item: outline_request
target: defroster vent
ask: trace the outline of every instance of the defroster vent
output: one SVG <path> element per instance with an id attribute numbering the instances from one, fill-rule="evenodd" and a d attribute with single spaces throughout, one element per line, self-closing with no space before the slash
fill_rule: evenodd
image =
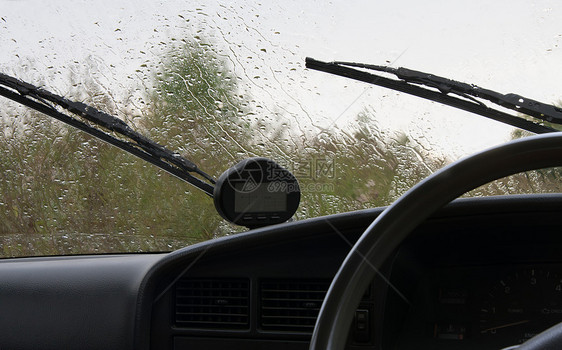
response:
<path id="1" fill-rule="evenodd" d="M 176 326 L 186 328 L 211 329 L 249 329 L 249 281 L 245 279 L 180 279 L 176 285 L 176 296 L 175 319 Z"/>
<path id="2" fill-rule="evenodd" d="M 260 286 L 260 325 L 263 330 L 312 333 L 319 311 L 330 284 L 328 280 L 311 281 L 309 280 L 262 280 Z"/>

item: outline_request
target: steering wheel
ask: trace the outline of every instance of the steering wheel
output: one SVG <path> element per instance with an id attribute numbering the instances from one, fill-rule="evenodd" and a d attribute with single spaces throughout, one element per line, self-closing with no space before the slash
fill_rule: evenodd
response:
<path id="1" fill-rule="evenodd" d="M 348 332 L 354 313 L 365 290 L 383 264 L 416 227 L 443 206 L 464 193 L 496 179 L 524 171 L 549 167 L 562 166 L 562 133 L 553 133 L 519 139 L 474 155 L 456 162 L 436 172 L 412 188 L 384 211 L 365 231 L 350 251 L 333 280 L 320 311 L 310 343 L 309 350 L 344 350 Z M 562 349 L 562 323 L 547 330 L 520 346 L 517 350 Z"/>

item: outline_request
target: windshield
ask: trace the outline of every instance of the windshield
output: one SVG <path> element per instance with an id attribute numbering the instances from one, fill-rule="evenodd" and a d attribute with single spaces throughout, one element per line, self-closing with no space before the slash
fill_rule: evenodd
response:
<path id="1" fill-rule="evenodd" d="M 325 3 L 289 1 L 275 3 L 202 1 L 196 4 L 182 1 L 98 1 L 90 3 L 0 0 L 0 72 L 34 84 L 71 100 L 83 102 L 128 122 L 135 130 L 187 158 L 216 179 L 231 166 L 248 157 L 269 157 L 291 170 L 299 182 L 303 197 L 293 220 L 386 205 L 435 170 L 466 155 L 528 134 L 510 126 L 405 94 L 305 68 L 305 57 L 411 68 L 506 93 L 515 93 L 559 106 L 562 56 L 562 5 L 553 1 L 479 1 L 463 4 L 441 1 L 424 3 L 408 0 L 385 3 L 362 1 Z M 2 257 L 121 252 L 166 251 L 245 230 L 226 222 L 218 215 L 208 195 L 156 167 L 103 142 L 41 114 L 2 98 L 0 113 L 0 244 Z M 473 191 L 468 195 L 485 195 L 561 191 L 560 171 L 551 169 L 506 178 Z"/>

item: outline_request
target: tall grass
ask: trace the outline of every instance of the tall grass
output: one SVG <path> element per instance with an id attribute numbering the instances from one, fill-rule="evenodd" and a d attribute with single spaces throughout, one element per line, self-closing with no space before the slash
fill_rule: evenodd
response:
<path id="1" fill-rule="evenodd" d="M 242 230 L 224 222 L 215 211 L 211 198 L 161 170 L 111 146 L 44 116 L 22 108 L 7 107 L 0 110 L 0 243 L 0 257 L 18 256 L 150 251 L 167 251 L 208 239 L 235 233 Z M 138 130 L 190 159 L 215 177 L 242 158 L 250 156 L 268 156 L 293 169 L 303 190 L 301 206 L 295 217 L 300 219 L 389 204 L 413 185 L 447 163 L 447 159 L 424 152 L 415 141 L 402 134 L 386 134 L 377 128 L 372 111 L 364 110 L 346 128 L 324 131 L 317 135 L 295 135 L 284 120 L 275 125 L 246 116 L 253 114 L 247 97 L 242 97 L 226 63 L 199 45 L 188 44 L 171 51 L 161 70 L 153 74 L 153 90 L 146 94 L 146 106 L 135 119 Z M 482 195 L 561 190 L 560 171 L 553 169 L 517 175 L 473 190 L 469 195 Z M 117 109 L 113 97 L 93 81 L 88 80 L 69 96 L 126 119 Z"/>

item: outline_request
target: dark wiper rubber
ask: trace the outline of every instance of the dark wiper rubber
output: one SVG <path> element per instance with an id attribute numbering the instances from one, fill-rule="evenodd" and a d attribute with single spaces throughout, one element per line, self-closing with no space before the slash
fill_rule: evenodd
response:
<path id="1" fill-rule="evenodd" d="M 178 154 L 158 144 L 135 131 L 126 123 L 120 119 L 80 102 L 75 102 L 4 74 L 0 73 L 0 95 L 52 117 L 122 149 L 157 166 L 175 176 L 191 184 L 212 196 L 214 188 L 215 180 L 210 176 L 202 171 L 192 162 Z M 57 110 L 55 105 L 60 107 L 71 113 L 121 136 L 123 139 L 118 138 L 81 120 Z M 203 177 L 208 183 L 190 174 L 195 173 Z"/>
<path id="2" fill-rule="evenodd" d="M 410 94 L 481 115 L 537 134 L 553 132 L 557 132 L 558 130 L 491 108 L 475 98 L 484 99 L 501 106 L 551 123 L 562 124 L 562 109 L 514 94 L 503 94 L 490 90 L 426 73 L 408 69 L 348 62 L 324 62 L 306 57 L 306 67 L 312 69 L 321 71 L 365 82 Z M 391 79 L 354 68 L 360 68 L 384 72 L 396 75 L 400 80 Z M 463 98 L 451 96 L 453 93 Z M 437 89 L 436 91 L 425 87 Z"/>

